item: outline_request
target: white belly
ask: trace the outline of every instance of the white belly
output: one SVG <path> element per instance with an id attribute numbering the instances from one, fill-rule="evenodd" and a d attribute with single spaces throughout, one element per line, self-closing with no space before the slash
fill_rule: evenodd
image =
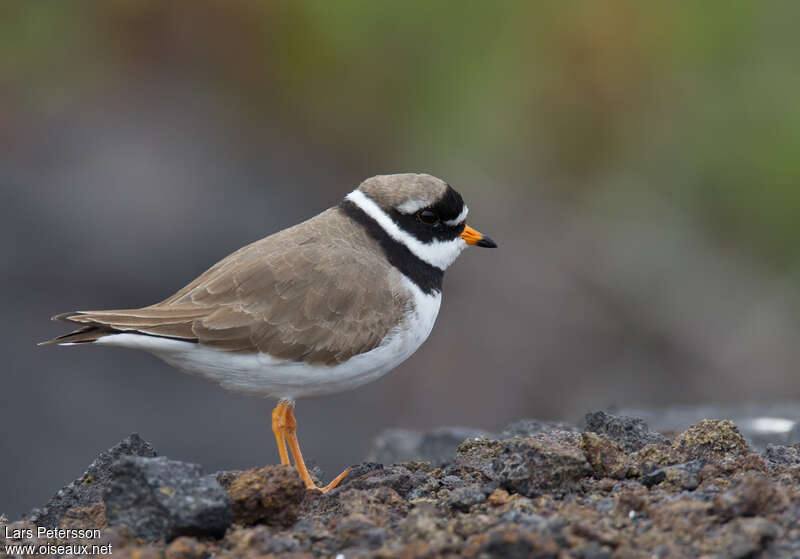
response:
<path id="1" fill-rule="evenodd" d="M 178 369 L 216 381 L 226 389 L 258 395 L 290 400 L 335 393 L 352 389 L 381 377 L 411 356 L 429 336 L 441 304 L 441 294 L 426 295 L 414 284 L 404 278 L 407 288 L 413 293 L 414 308 L 399 327 L 391 331 L 379 346 L 368 352 L 354 356 L 344 363 L 335 366 L 317 365 L 276 359 L 266 354 L 235 354 L 211 349 L 195 343 L 130 333 L 115 334 L 98 339 L 96 343 L 144 350 L 160 358 Z"/>

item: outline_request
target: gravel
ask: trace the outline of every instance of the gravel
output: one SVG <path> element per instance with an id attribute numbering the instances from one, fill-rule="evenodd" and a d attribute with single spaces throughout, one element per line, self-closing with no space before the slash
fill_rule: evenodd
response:
<path id="1" fill-rule="evenodd" d="M 155 457 L 150 445 L 147 458 L 131 456 L 131 439 L 104 454 L 89 468 L 98 476 L 86 484 L 98 486 L 81 493 L 78 481 L 58 493 L 57 499 L 24 520 L 3 522 L 10 531 L 30 528 L 47 518 L 62 527 L 102 528 L 102 542 L 114 543 L 114 557 L 239 559 L 273 557 L 517 557 L 579 558 L 710 557 L 800 557 L 800 446 L 766 443 L 764 451 L 754 451 L 735 423 L 725 420 L 700 420 L 678 433 L 655 434 L 642 419 L 599 412 L 587 415 L 583 430 L 569 424 L 524 420 L 495 435 L 469 430 L 438 432 L 398 438 L 396 431 L 377 440 L 372 461 L 354 466 L 340 487 L 326 494 L 305 490 L 292 467 L 273 466 L 204 476 L 198 466 Z M 421 460 L 422 440 L 450 441 Z M 376 456 L 392 456 L 392 462 L 380 463 Z M 455 439 L 461 439 L 452 450 L 444 449 Z M 22 537 L 0 543 L 26 543 Z"/>

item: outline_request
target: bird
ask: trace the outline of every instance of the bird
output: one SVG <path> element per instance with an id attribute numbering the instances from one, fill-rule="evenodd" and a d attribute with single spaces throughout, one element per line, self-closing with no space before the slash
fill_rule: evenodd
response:
<path id="1" fill-rule="evenodd" d="M 67 312 L 51 319 L 79 325 L 75 330 L 39 344 L 115 346 L 143 350 L 182 371 L 208 378 L 229 390 L 278 399 L 271 418 L 281 464 L 290 465 L 289 452 L 305 488 L 328 493 L 348 475 L 348 468 L 324 487 L 315 484 L 301 454 L 294 411 L 296 400 L 350 390 L 381 377 L 411 356 L 430 335 L 440 308 L 444 272 L 467 246 L 496 248 L 496 242 L 466 224 L 468 209 L 460 194 L 446 182 L 428 174 L 406 173 L 370 177 L 343 198 L 340 203 L 307 220 L 251 243 L 227 256 L 167 299 L 143 308 Z"/>

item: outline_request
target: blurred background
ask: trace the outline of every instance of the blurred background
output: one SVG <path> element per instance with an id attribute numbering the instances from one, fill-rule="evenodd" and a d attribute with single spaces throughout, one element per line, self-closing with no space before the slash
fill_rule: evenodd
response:
<path id="1" fill-rule="evenodd" d="M 110 0 L 106 2 L 3 2 L 0 6 L 0 200 L 3 364 L 0 380 L 0 510 L 15 518 L 79 475 L 99 452 L 135 430 L 172 458 L 202 463 L 208 471 L 278 462 L 268 421 L 272 403 L 223 391 L 211 383 L 176 372 L 148 355 L 107 348 L 36 348 L 35 343 L 66 331 L 48 317 L 68 310 L 143 306 L 165 298 L 230 251 L 333 206 L 367 176 L 419 170 L 441 177 L 461 191 L 471 208 L 470 223 L 500 242 L 500 250 L 468 250 L 448 272 L 440 318 L 428 342 L 393 374 L 353 392 L 298 403 L 299 433 L 306 456 L 331 475 L 365 457 L 373 437 L 388 427 L 425 430 L 446 424 L 495 430 L 520 417 L 575 421 L 587 411 L 612 406 L 650 408 L 681 404 L 793 401 L 800 397 L 798 297 L 800 286 L 800 77 L 797 66 L 799 4 L 728 3 L 552 2 L 307 2 Z"/>

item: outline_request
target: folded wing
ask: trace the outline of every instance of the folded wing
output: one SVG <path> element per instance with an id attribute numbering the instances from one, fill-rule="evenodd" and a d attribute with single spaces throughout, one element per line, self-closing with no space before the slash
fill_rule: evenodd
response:
<path id="1" fill-rule="evenodd" d="M 398 273 L 374 250 L 365 250 L 371 241 L 360 229 L 335 210 L 329 210 L 313 219 L 244 247 L 221 261 L 171 297 L 153 306 L 136 309 L 73 312 L 59 315 L 53 318 L 86 325 L 80 329 L 45 343 L 79 343 L 93 341 L 103 336 L 125 332 L 180 339 L 231 352 L 263 352 L 277 358 L 316 364 L 334 365 L 376 347 L 401 318 L 407 302 L 393 285 L 392 276 Z"/>

